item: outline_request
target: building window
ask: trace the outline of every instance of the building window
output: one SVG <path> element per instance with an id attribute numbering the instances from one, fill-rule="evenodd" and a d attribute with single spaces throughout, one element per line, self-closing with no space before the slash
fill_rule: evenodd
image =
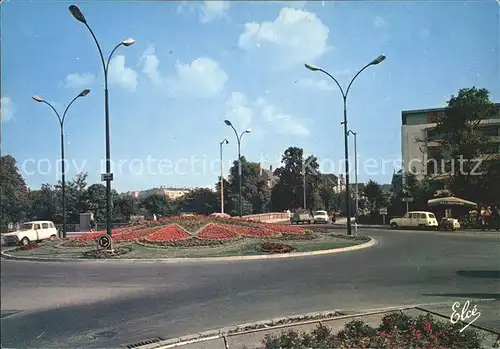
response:
<path id="1" fill-rule="evenodd" d="M 479 128 L 478 133 L 484 136 L 486 136 L 495 137 L 500 135 L 500 128 L 495 126 L 490 126 L 486 127 L 483 127 Z"/>

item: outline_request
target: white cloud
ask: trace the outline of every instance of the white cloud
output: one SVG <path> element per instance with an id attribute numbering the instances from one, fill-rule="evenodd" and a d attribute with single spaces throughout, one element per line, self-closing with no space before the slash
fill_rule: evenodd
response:
<path id="1" fill-rule="evenodd" d="M 134 70 L 125 66 L 125 57 L 122 55 L 118 55 L 111 60 L 109 66 L 108 70 L 108 74 L 109 83 L 119 85 L 124 88 L 135 91 L 138 83 L 137 79 L 138 75 Z"/>
<path id="2" fill-rule="evenodd" d="M 263 100 L 262 110 L 262 114 L 264 121 L 268 123 L 271 128 L 275 131 L 282 134 L 287 134 L 300 137 L 307 137 L 310 133 L 309 129 L 298 120 L 297 118 L 285 113 L 277 107 L 268 103 Z"/>
<path id="3" fill-rule="evenodd" d="M 244 31 L 240 36 L 238 42 L 239 47 L 246 51 L 250 54 L 260 58 L 263 63 L 273 65 L 274 68 L 285 69 L 295 65 L 311 62 L 320 57 L 328 50 L 327 42 L 328 40 L 329 30 L 315 14 L 307 11 L 293 8 L 285 7 L 280 12 L 278 17 L 272 22 L 266 22 L 258 23 L 256 22 L 246 23 Z"/>
<path id="4" fill-rule="evenodd" d="M 211 98 L 216 96 L 222 92 L 229 77 L 220 66 L 219 63 L 209 58 L 202 58 L 194 59 L 191 63 L 185 64 L 177 63 L 176 68 L 177 72 L 175 76 L 171 77 L 166 80 L 168 90 L 171 96 L 176 97 L 180 97 L 184 95 L 190 98 Z"/>
<path id="5" fill-rule="evenodd" d="M 226 114 L 225 119 L 231 120 L 232 124 L 233 122 L 237 128 L 243 130 L 248 129 L 251 123 L 253 116 L 253 111 L 249 104 L 247 97 L 243 93 L 237 92 L 232 92 L 231 97 L 227 100 L 226 105 L 227 110 Z"/>
<path id="6" fill-rule="evenodd" d="M 334 89 L 333 82 L 329 82 L 323 79 L 311 79 L 307 78 L 305 79 L 301 79 L 297 81 L 297 84 L 302 87 L 308 88 L 312 88 L 325 91 L 330 91 Z"/>
<path id="7" fill-rule="evenodd" d="M 95 76 L 91 73 L 84 73 L 80 74 L 76 73 L 71 73 L 66 76 L 65 81 L 65 86 L 71 88 L 86 88 L 92 85 L 95 81 Z"/>
<path id="8" fill-rule="evenodd" d="M 159 73 L 158 67 L 159 65 L 159 61 L 155 53 L 155 47 L 148 47 L 145 51 L 141 57 L 140 61 L 142 64 L 142 72 L 146 74 L 153 83 L 158 84 L 162 84 L 162 79 Z"/>
<path id="9" fill-rule="evenodd" d="M 212 0 L 214 1 L 205 1 L 200 10 L 199 16 L 202 23 L 208 23 L 221 18 L 227 18 L 227 13 L 230 7 L 230 1 L 218 1 Z"/>
<path id="10" fill-rule="evenodd" d="M 387 21 L 381 17 L 380 16 L 376 16 L 374 20 L 374 26 L 378 28 L 385 27 L 388 25 Z"/>
<path id="11" fill-rule="evenodd" d="M 15 110 L 13 103 L 11 98 L 7 96 L 3 96 L 0 100 L 0 111 L 1 121 L 3 122 L 7 122 L 13 119 Z"/>

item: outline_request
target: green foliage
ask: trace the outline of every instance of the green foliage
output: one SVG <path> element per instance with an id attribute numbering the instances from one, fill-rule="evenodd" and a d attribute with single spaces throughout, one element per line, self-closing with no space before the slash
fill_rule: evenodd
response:
<path id="1" fill-rule="evenodd" d="M 220 199 L 218 199 L 217 194 L 211 190 L 206 188 L 197 188 L 184 195 L 179 201 L 178 205 L 178 209 L 182 212 L 191 212 L 199 214 L 208 215 L 215 212 L 219 212 L 220 208 Z"/>
<path id="2" fill-rule="evenodd" d="M 26 184 L 19 171 L 16 165 L 16 161 L 11 155 L 7 155 L 0 157 L 0 225 L 4 226 L 11 222 L 14 223 L 23 221 L 26 217 L 26 213 L 28 209 L 28 196 Z"/>
<path id="3" fill-rule="evenodd" d="M 141 204 L 150 214 L 154 214 L 160 217 L 164 217 L 175 213 L 175 208 L 168 198 L 165 195 L 153 194 L 141 200 Z"/>
<path id="4" fill-rule="evenodd" d="M 477 330 L 469 328 L 460 333 L 461 324 L 444 323 L 435 319 L 430 315 L 412 317 L 398 312 L 385 315 L 382 319 L 379 327 L 373 328 L 361 320 L 353 320 L 345 325 L 337 334 L 333 334 L 328 326 L 320 325 L 314 330 L 308 333 L 304 332 L 300 333 L 292 330 L 286 330 L 277 335 L 266 335 L 262 341 L 266 349 L 307 349 L 311 348 L 322 349 L 338 348 L 342 349 L 353 348 L 464 348 L 477 349 L 481 348 L 482 338 Z"/>
<path id="5" fill-rule="evenodd" d="M 132 196 L 128 195 L 124 195 L 117 198 L 114 205 L 115 211 L 115 217 L 121 217 L 125 221 L 129 221 L 130 216 L 134 215 L 138 213 L 140 209 L 140 203 L 138 199 Z"/>
<path id="6" fill-rule="evenodd" d="M 387 199 L 383 194 L 381 186 L 376 181 L 369 180 L 365 186 L 363 192 L 364 196 L 367 198 L 368 204 L 368 208 L 372 211 L 379 211 L 380 207 L 384 207 L 387 203 Z"/>

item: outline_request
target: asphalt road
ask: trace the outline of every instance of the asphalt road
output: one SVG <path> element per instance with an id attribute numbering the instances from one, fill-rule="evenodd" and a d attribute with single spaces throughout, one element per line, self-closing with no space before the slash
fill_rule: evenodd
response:
<path id="1" fill-rule="evenodd" d="M 107 348 L 158 336 L 168 338 L 245 322 L 328 309 L 343 309 L 358 310 L 390 306 L 491 298 L 500 299 L 500 240 L 498 234 L 479 234 L 475 236 L 462 236 L 456 233 L 397 231 L 369 229 L 364 231 L 381 242 L 376 246 L 367 249 L 331 255 L 276 260 L 164 264 L 152 263 L 144 264 L 120 262 L 103 263 L 39 263 L 2 260 L 1 271 L 1 299 L 2 303 L 1 338 L 2 347 Z M 493 317 L 485 325 L 500 329 L 493 310 Z"/>

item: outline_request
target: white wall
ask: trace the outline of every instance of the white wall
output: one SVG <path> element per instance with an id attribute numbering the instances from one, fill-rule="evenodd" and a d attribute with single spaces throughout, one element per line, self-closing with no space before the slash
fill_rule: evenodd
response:
<path id="1" fill-rule="evenodd" d="M 403 172 L 407 173 L 415 169 L 416 173 L 423 173 L 426 168 L 424 163 L 425 159 L 425 148 L 422 143 L 417 142 L 416 139 L 425 139 L 426 135 L 425 130 L 436 126 L 436 124 L 422 124 L 418 125 L 402 125 L 402 152 Z M 405 183 L 405 179 L 403 176 L 403 183 Z M 418 178 L 423 177 L 419 175 Z"/>

